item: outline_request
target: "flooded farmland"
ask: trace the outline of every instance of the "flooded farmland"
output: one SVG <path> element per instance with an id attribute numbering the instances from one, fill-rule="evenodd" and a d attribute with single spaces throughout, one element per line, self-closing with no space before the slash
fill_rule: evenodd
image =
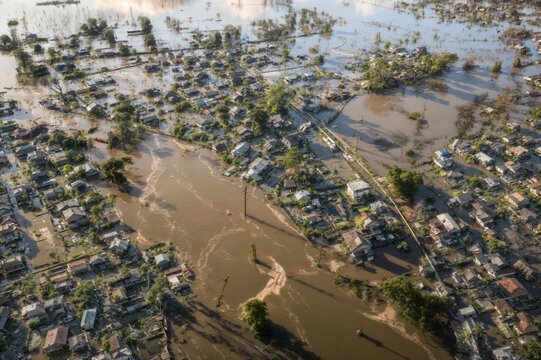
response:
<path id="1" fill-rule="evenodd" d="M 516 58 L 516 50 L 499 40 L 506 24 L 468 24 L 442 21 L 428 6 L 421 17 L 392 0 L 330 0 L 256 1 L 148 0 L 120 1 L 88 0 L 42 4 L 27 0 L 0 0 L 0 32 L 17 39 L 35 33 L 48 39 L 51 47 L 76 33 L 89 18 L 105 19 L 115 30 L 118 44 L 130 44 L 130 59 L 94 57 L 84 58 L 77 65 L 86 72 L 83 78 L 63 83 L 67 91 L 86 86 L 84 77 L 107 76 L 114 85 L 104 89 L 105 97 L 113 93 L 133 98 L 136 105 L 160 107 L 158 125 L 127 150 L 107 148 L 108 136 L 116 130 L 112 115 L 98 120 L 81 109 L 63 112 L 46 110 L 42 100 L 51 95 L 52 84 L 38 81 L 26 87 L 17 82 L 17 61 L 8 53 L 0 53 L 0 99 L 15 100 L 22 109 L 10 118 L 22 127 L 29 128 L 40 122 L 69 131 L 83 131 L 94 143 L 85 153 L 89 161 L 99 162 L 128 155 L 132 158 L 126 172 L 130 187 L 121 190 L 102 180 L 93 182 L 96 189 L 115 198 L 115 207 L 125 226 L 133 230 L 129 239 L 144 251 L 158 244 L 172 243 L 178 263 L 189 264 L 195 272 L 190 299 L 181 306 L 165 309 L 172 329 L 167 341 L 171 354 L 177 359 L 263 359 L 270 358 L 303 359 L 450 359 L 454 356 L 431 336 L 404 320 L 388 303 L 364 301 L 347 288 L 336 286 L 336 279 L 340 274 L 375 285 L 402 273 L 422 284 L 418 266 L 425 266 L 425 253 L 409 235 L 405 236 L 406 253 L 393 246 L 374 248 L 375 259 L 356 267 L 341 242 L 310 241 L 294 221 L 296 213 L 290 209 L 301 203 L 304 213 L 313 210 L 302 201 L 280 206 L 273 194 L 223 173 L 228 168 L 245 175 L 237 169 L 248 164 L 236 160 L 225 166 L 222 156 L 187 137 L 175 140 L 175 126 L 192 118 L 169 104 L 153 100 L 147 89 L 176 93 L 179 75 L 167 65 L 156 77 L 141 69 L 152 63 L 167 63 L 184 56 L 215 61 L 207 49 L 193 47 L 194 33 L 205 34 L 221 30 L 228 24 L 243 30 L 239 40 L 248 48 L 267 45 L 258 38 L 256 22 L 271 19 L 279 23 L 291 10 L 313 9 L 337 19 L 332 32 L 288 37 L 283 64 L 275 60 L 257 70 L 248 67 L 247 73 L 266 85 L 282 84 L 285 78 L 302 78 L 310 91 L 321 92 L 337 86 L 352 96 L 334 109 L 307 117 L 288 110 L 295 129 L 312 119 L 323 122 L 338 137 L 351 146 L 376 173 L 367 180 L 376 189 L 375 176 L 384 176 L 394 164 L 409 169 L 431 162 L 434 151 L 446 146 L 457 133 L 457 107 L 522 86 L 524 75 L 534 74 L 538 56 L 533 43 L 527 43 L 533 54 L 528 60 L 533 64 L 520 73 L 511 67 Z M 437 77 L 437 83 L 404 84 L 377 94 L 362 89 L 362 74 L 354 67 L 363 62 L 375 46 L 388 41 L 387 48 L 424 46 L 431 52 L 450 52 L 457 55 L 458 61 Z M 29 261 L 35 267 L 47 265 L 62 253 L 68 262 L 68 253 L 51 234 L 54 229 L 47 221 L 27 214 L 25 229 L 44 236 L 30 254 Z M 245 303 L 252 298 L 266 301 L 273 340 L 257 340 L 239 317 Z M 323 155 L 342 164 L 330 173 L 347 181 L 359 180 L 366 173 L 350 158 L 325 150 Z M 130 35 L 143 15 L 150 19 L 159 52 L 150 51 L 143 37 Z M 110 46 L 104 39 L 83 38 L 79 47 L 102 51 Z M 158 349 L 138 350 L 141 358 L 152 358 L 161 348 L 161 344 L 150 344 Z M 218 142 L 228 138 L 215 122 L 211 141 Z M 304 60 L 305 54 L 321 54 L 325 60 L 317 66 Z M 98 104 L 112 110 L 123 98 L 99 100 Z M 213 83 L 222 72 L 235 70 L 234 65 L 207 75 Z M 330 139 L 311 134 L 306 142 L 312 144 Z M 490 70 L 498 59 L 505 69 L 497 75 Z M 345 225 L 333 218 L 329 227 L 335 231 Z M 49 62 L 45 53 L 36 55 L 36 64 Z M 467 70 L 462 64 L 471 56 L 476 65 Z M 207 84 L 194 87 L 207 93 L 216 88 Z M 193 129 L 185 134 L 200 134 L 201 126 L 190 123 Z M 356 206 L 353 217 L 368 210 L 368 206 Z M 326 192 L 344 186 L 344 181 L 337 186 L 324 187 Z M 423 121 L 410 119 L 412 113 L 421 114 Z M 98 247 L 90 245 L 81 249 L 96 251 Z M 18 19 L 18 25 L 7 25 L 11 19 Z M 257 263 L 250 258 L 257 248 Z M 258 98 L 246 108 L 262 103 Z M 296 221 L 306 227 L 309 220 Z M 277 181 L 266 188 L 280 187 Z M 191 65 L 183 64 L 182 74 Z"/>

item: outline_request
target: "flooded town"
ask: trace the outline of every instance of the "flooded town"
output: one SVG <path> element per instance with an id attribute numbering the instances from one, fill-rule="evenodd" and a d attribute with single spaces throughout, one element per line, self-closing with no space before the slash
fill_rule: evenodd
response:
<path id="1" fill-rule="evenodd" d="M 215 1 L 189 0 L 0 0 L 0 359 L 97 359 L 296 359 L 439 360 L 452 359 L 541 360 L 541 352 L 541 2 L 534 0 L 237 0 Z"/>

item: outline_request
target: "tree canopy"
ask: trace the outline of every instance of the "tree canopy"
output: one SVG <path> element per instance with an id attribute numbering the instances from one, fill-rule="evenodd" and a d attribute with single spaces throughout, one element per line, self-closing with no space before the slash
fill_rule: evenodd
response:
<path id="1" fill-rule="evenodd" d="M 395 166 L 390 169 L 388 173 L 387 178 L 389 182 L 394 188 L 399 195 L 411 201 L 417 192 L 419 188 L 423 183 L 423 179 L 421 174 L 417 172 L 408 171 L 400 168 L 397 166 Z"/>
<path id="2" fill-rule="evenodd" d="M 106 21 L 102 19 L 89 18 L 87 22 L 81 26 L 81 32 L 87 35 L 92 36 L 97 36 L 101 34 L 107 27 L 108 26 Z"/>
<path id="3" fill-rule="evenodd" d="M 424 291 L 410 282 L 403 276 L 399 276 L 383 281 L 380 288 L 385 298 L 398 307 L 402 316 L 423 330 L 430 331 L 438 336 L 443 334 L 443 328 L 445 330 L 449 307 L 447 301 L 442 298 Z"/>
<path id="4" fill-rule="evenodd" d="M 527 343 L 518 345 L 515 349 L 516 353 L 522 358 L 529 360 L 541 360 L 541 344 L 539 341 L 531 339 Z"/>
<path id="5" fill-rule="evenodd" d="M 128 181 L 124 174 L 124 170 L 125 166 L 129 164 L 133 164 L 131 157 L 125 157 L 119 158 L 112 158 L 99 165 L 106 179 L 110 181 L 120 187 L 126 185 Z"/>
<path id="6" fill-rule="evenodd" d="M 245 322 L 249 325 L 251 330 L 255 336 L 259 338 L 264 335 L 267 328 L 268 313 L 267 306 L 265 301 L 254 298 L 248 301 L 244 304 L 240 319 Z"/>
<path id="7" fill-rule="evenodd" d="M 271 113 L 286 113 L 289 103 L 291 99 L 291 95 L 286 89 L 285 84 L 275 84 L 268 89 L 266 93 L 266 103 L 268 108 Z"/>
<path id="8" fill-rule="evenodd" d="M 284 156 L 282 160 L 282 161 L 284 165 L 285 166 L 289 168 L 297 168 L 301 165 L 304 158 L 303 154 L 301 152 L 298 148 L 292 147 L 291 147 Z"/>
<path id="9" fill-rule="evenodd" d="M 149 18 L 147 17 L 141 17 L 139 21 L 140 21 L 141 31 L 145 34 L 150 34 L 152 31 L 153 27 Z"/>
<path id="10" fill-rule="evenodd" d="M 269 119 L 269 115 L 268 115 L 267 111 L 264 110 L 259 108 L 253 108 L 248 114 L 248 116 L 252 124 L 252 130 L 253 130 L 255 134 L 260 135 L 263 129 L 266 125 Z"/>

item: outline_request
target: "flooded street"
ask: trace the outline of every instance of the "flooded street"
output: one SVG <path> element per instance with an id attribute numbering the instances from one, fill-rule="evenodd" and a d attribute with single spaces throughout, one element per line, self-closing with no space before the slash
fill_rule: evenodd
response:
<path id="1" fill-rule="evenodd" d="M 200 312 L 195 312 L 196 321 L 189 326 L 197 331 L 188 333 L 188 344 L 180 346 L 177 351 L 190 354 L 191 358 L 243 358 L 246 351 L 254 357 L 262 357 L 262 353 L 255 350 L 260 344 L 254 343 L 245 329 L 236 336 L 226 333 L 221 324 L 230 322 L 239 327 L 238 314 L 243 303 L 253 297 L 267 300 L 271 320 L 279 337 L 302 343 L 295 355 L 304 358 L 347 359 L 359 358 L 354 353 L 366 352 L 365 359 L 429 359 L 428 351 L 437 359 L 447 359 L 446 352 L 424 344 L 425 350 L 416 342 L 431 343 L 421 333 L 400 323 L 396 329 L 364 316 L 363 312 L 375 314 L 351 294 L 335 286 L 333 273 L 316 267 L 314 261 L 321 251 L 302 237 L 279 209 L 269 205 L 260 191 L 249 189 L 247 221 L 243 220 L 243 184 L 239 180 L 226 178 L 220 175 L 220 166 L 206 150 L 193 150 L 190 145 L 184 145 L 154 134 L 138 148 L 134 156 L 135 163 L 129 176 L 134 187 L 130 194 L 118 193 L 117 205 L 125 222 L 138 230 L 137 239 L 143 246 L 156 242 L 173 242 L 179 251 L 181 259 L 186 259 L 197 271 L 197 280 L 194 284 L 195 301 L 212 311 L 218 311 L 220 318 L 207 318 Z M 405 272 L 416 266 L 418 254 L 412 251 L 407 258 L 386 249 L 375 265 L 362 272 L 341 261 L 331 248 L 323 248 L 321 261 L 325 266 L 359 278 L 374 280 Z M 253 265 L 249 260 L 249 248 L 252 243 L 256 245 L 260 265 Z M 225 289 L 221 308 L 214 307 L 227 275 L 229 280 Z M 375 340 L 359 339 L 354 330 L 359 328 Z M 402 336 L 396 331 L 404 331 L 408 333 Z"/>

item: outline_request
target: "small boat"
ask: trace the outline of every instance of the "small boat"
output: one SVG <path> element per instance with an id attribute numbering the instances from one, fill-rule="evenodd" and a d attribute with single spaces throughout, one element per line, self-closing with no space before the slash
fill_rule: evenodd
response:
<path id="1" fill-rule="evenodd" d="M 361 329 L 357 329 L 356 332 L 356 334 L 360 337 L 362 337 L 364 335 Z"/>

